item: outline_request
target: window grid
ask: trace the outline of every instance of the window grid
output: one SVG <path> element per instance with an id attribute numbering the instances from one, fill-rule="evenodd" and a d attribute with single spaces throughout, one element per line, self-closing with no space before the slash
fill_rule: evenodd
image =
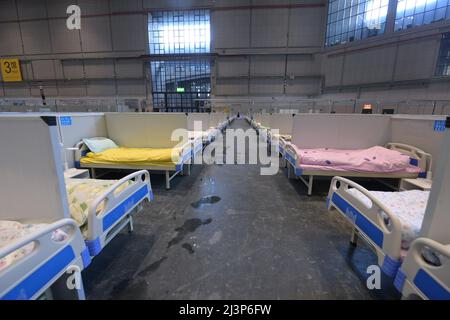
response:
<path id="1" fill-rule="evenodd" d="M 450 33 L 445 33 L 442 37 L 440 47 L 439 54 L 436 67 L 436 75 L 439 76 L 450 76 Z"/>
<path id="2" fill-rule="evenodd" d="M 209 10 L 192 10 L 190 11 L 168 11 L 154 12 L 149 15 L 149 28 L 150 50 L 150 54 L 177 54 L 200 53 L 206 53 L 210 52 L 210 14 Z"/>
<path id="3" fill-rule="evenodd" d="M 325 45 L 330 46 L 354 41 L 378 35 L 384 33 L 386 22 L 386 18 L 389 0 L 335 0 L 329 2 L 328 13 L 326 37 Z"/>
<path id="4" fill-rule="evenodd" d="M 211 91 L 211 82 L 210 78 L 211 68 L 209 59 L 180 59 L 179 56 L 172 59 L 150 62 L 152 78 L 153 105 L 155 110 L 163 111 L 186 112 L 200 111 L 203 104 L 195 100 L 209 98 Z M 184 55 L 210 52 L 210 10 L 191 10 L 189 11 L 174 11 L 154 12 L 149 15 L 148 29 L 150 42 L 149 46 L 151 55 Z"/>
<path id="5" fill-rule="evenodd" d="M 395 31 L 404 30 L 417 26 L 429 24 L 450 18 L 450 0 L 399 0 L 397 4 L 397 9 L 395 21 Z"/>

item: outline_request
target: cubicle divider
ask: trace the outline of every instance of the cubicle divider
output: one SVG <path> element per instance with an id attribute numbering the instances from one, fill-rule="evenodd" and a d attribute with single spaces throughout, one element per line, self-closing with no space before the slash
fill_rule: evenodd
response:
<path id="1" fill-rule="evenodd" d="M 30 223 L 54 222 L 61 219 L 70 217 L 66 192 L 63 173 L 63 164 L 60 154 L 60 146 L 57 129 L 57 118 L 53 116 L 0 116 L 0 150 L 2 150 L 0 172 L 0 179 L 2 183 L 0 187 L 0 202 L 3 208 L 0 212 L 0 220 L 12 220 Z"/>
<path id="2" fill-rule="evenodd" d="M 209 124 L 211 123 L 211 114 L 209 113 L 189 113 L 187 117 L 187 128 L 190 132 L 195 130 L 200 131 L 206 131 L 213 125 Z M 194 127 L 196 126 L 194 125 L 198 126 L 200 127 Z"/>
<path id="3" fill-rule="evenodd" d="M 101 137 L 107 137 L 108 133 L 106 127 L 105 117 L 103 113 L 70 113 L 66 114 L 55 114 L 58 118 L 58 124 L 60 128 L 60 138 L 63 145 L 63 156 L 68 168 L 74 167 L 74 153 L 73 149 L 76 144 L 84 138 Z"/>
<path id="4" fill-rule="evenodd" d="M 225 113 L 221 112 L 215 112 L 211 113 L 211 121 L 210 126 L 214 127 L 218 127 L 221 123 L 225 121 L 226 119 L 227 118 Z"/>
<path id="5" fill-rule="evenodd" d="M 271 114 L 267 113 L 265 113 L 260 115 L 260 121 L 259 121 L 262 127 L 271 128 Z"/>
<path id="6" fill-rule="evenodd" d="M 436 168 L 432 187 L 421 231 L 421 236 L 430 238 L 446 245 L 450 244 L 450 188 L 450 116 L 447 119 L 445 132 L 443 132 L 444 136 L 441 140 L 440 147 L 440 154 L 437 160 Z"/>
<path id="7" fill-rule="evenodd" d="M 292 134 L 293 122 L 295 115 L 293 114 L 274 113 L 270 115 L 270 123 L 269 127 L 272 129 L 277 129 L 279 132 L 279 134 L 286 135 L 290 135 Z"/>
<path id="8" fill-rule="evenodd" d="M 292 143 L 300 148 L 325 148 L 348 149 L 357 149 L 368 148 L 377 145 L 384 145 L 390 141 L 391 132 L 390 127 L 390 116 L 378 115 L 331 114 L 297 114 L 293 120 Z"/>
<path id="9" fill-rule="evenodd" d="M 180 141 L 173 141 L 172 136 L 173 132 L 178 129 L 187 129 L 187 115 L 184 113 L 107 113 L 105 114 L 108 137 L 120 146 L 126 147 L 147 148 L 170 148 L 176 146 Z"/>

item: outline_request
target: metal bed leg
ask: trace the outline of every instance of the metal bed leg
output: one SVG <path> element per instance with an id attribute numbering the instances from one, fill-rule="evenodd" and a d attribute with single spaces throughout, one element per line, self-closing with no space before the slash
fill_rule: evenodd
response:
<path id="1" fill-rule="evenodd" d="M 81 281 L 79 283 L 75 283 L 79 286 L 69 290 L 68 285 L 69 282 L 75 284 L 73 278 L 69 279 L 69 277 L 74 277 L 74 271 L 70 274 L 67 272 L 63 273 L 60 278 L 56 280 L 51 289 L 52 291 L 53 299 L 58 300 L 84 300 L 86 299 L 85 295 L 84 288 L 81 276 L 78 278 Z"/>
<path id="2" fill-rule="evenodd" d="M 191 172 L 191 160 L 188 164 L 187 162 L 187 171 L 186 175 L 189 176 L 190 176 Z"/>
<path id="3" fill-rule="evenodd" d="M 356 247 L 357 245 L 358 235 L 359 233 L 357 229 L 355 227 L 352 232 L 351 238 L 350 240 L 350 244 L 352 247 Z"/>
<path id="4" fill-rule="evenodd" d="M 293 166 L 289 163 L 287 165 L 288 175 L 288 179 L 290 179 L 294 178 L 293 170 Z"/>
<path id="5" fill-rule="evenodd" d="M 166 190 L 169 190 L 170 188 L 170 175 L 169 171 L 165 171 L 166 188 Z"/>
<path id="6" fill-rule="evenodd" d="M 91 168 L 91 178 L 94 179 L 96 178 L 96 175 L 95 168 Z"/>
<path id="7" fill-rule="evenodd" d="M 129 233 L 130 233 L 134 231 L 134 227 L 133 218 L 130 214 L 129 219 L 129 231 L 128 229 Z"/>
<path id="8" fill-rule="evenodd" d="M 308 185 L 308 196 L 311 196 L 312 195 L 313 181 L 313 176 L 309 176 Z"/>

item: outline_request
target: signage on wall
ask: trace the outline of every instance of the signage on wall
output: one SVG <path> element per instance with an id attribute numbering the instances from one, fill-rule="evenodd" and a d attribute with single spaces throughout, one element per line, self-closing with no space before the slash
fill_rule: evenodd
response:
<path id="1" fill-rule="evenodd" d="M 4 82 L 18 82 L 22 81 L 22 76 L 21 72 L 19 59 L 15 58 L 8 58 L 4 59 L 0 59 L 2 78 Z"/>
<path id="2" fill-rule="evenodd" d="M 185 92 L 185 88 L 179 87 L 176 88 L 177 93 L 184 93 Z"/>
<path id="3" fill-rule="evenodd" d="M 434 124 L 434 131 L 442 132 L 446 130 L 446 121 L 444 120 L 436 120 Z"/>
<path id="4" fill-rule="evenodd" d="M 69 116 L 64 116 L 60 117 L 60 122 L 61 126 L 71 126 L 72 124 L 72 118 Z"/>

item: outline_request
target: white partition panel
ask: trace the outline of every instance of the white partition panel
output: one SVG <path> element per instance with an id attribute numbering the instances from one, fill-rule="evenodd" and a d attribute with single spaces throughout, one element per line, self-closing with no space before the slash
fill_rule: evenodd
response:
<path id="1" fill-rule="evenodd" d="M 443 141 L 441 145 L 441 151 L 438 159 L 432 187 L 423 223 L 422 222 L 421 236 L 430 238 L 446 245 L 450 245 L 450 118 L 447 122 L 447 127 Z"/>
<path id="2" fill-rule="evenodd" d="M 187 129 L 187 115 L 184 113 L 154 113 L 105 113 L 108 137 L 122 147 L 151 148 L 166 148 L 173 147 L 180 142 L 171 140 L 172 134 L 176 129 Z"/>
<path id="3" fill-rule="evenodd" d="M 261 114 L 261 116 L 260 120 L 261 126 L 269 128 L 271 127 L 271 123 L 270 122 L 271 118 L 271 114 L 267 113 L 263 114 Z"/>
<path id="4" fill-rule="evenodd" d="M 275 113 L 271 115 L 270 120 L 270 128 L 273 129 L 278 129 L 280 134 L 288 134 L 288 135 L 292 134 L 292 130 L 293 124 L 294 115 L 290 114 Z"/>
<path id="5" fill-rule="evenodd" d="M 211 114 L 211 126 L 214 127 L 218 126 L 218 125 L 226 120 L 226 115 L 222 112 L 214 112 L 212 113 Z"/>
<path id="6" fill-rule="evenodd" d="M 69 213 L 63 173 L 63 165 L 61 159 L 60 146 L 57 132 L 56 117 L 52 116 L 28 116 L 6 117 L 0 116 L 0 202 L 2 207 L 0 211 L 0 219 L 7 220 L 15 220 L 25 222 L 50 222 L 69 217 Z"/>
<path id="7" fill-rule="evenodd" d="M 332 114 L 297 114 L 293 121 L 293 125 L 292 142 L 300 148 L 320 148 L 355 149 L 368 148 L 377 145 L 385 145 L 389 140 L 391 135 L 390 124 L 390 116 L 378 115 Z"/>
<path id="8" fill-rule="evenodd" d="M 391 117 L 391 127 L 392 131 L 391 140 L 393 142 L 399 142 L 415 146 L 432 155 L 433 159 L 438 159 L 440 152 L 441 146 L 444 136 L 444 132 L 442 126 L 443 122 L 445 122 L 445 116 L 426 116 L 396 115 Z M 434 173 L 436 161 L 434 161 L 432 169 Z"/>
<path id="9" fill-rule="evenodd" d="M 189 131 L 194 131 L 194 122 L 197 122 L 197 126 L 201 125 L 200 128 L 196 128 L 198 132 L 199 131 L 206 131 L 211 127 L 210 123 L 211 121 L 211 117 L 210 113 L 189 113 L 187 119 L 188 122 L 187 127 Z"/>
<path id="10" fill-rule="evenodd" d="M 101 137 L 109 137 L 106 128 L 106 123 L 104 114 L 100 113 L 78 113 L 76 114 L 68 114 L 58 115 L 61 132 L 61 137 L 64 147 L 65 156 L 69 167 L 70 168 L 74 167 L 74 152 L 72 151 L 66 150 L 66 148 L 72 148 L 77 143 L 84 138 Z M 66 120 L 70 119 L 70 121 Z"/>
<path id="11" fill-rule="evenodd" d="M 262 115 L 259 113 L 257 113 L 253 115 L 253 119 L 256 123 L 260 123 L 261 121 Z"/>

